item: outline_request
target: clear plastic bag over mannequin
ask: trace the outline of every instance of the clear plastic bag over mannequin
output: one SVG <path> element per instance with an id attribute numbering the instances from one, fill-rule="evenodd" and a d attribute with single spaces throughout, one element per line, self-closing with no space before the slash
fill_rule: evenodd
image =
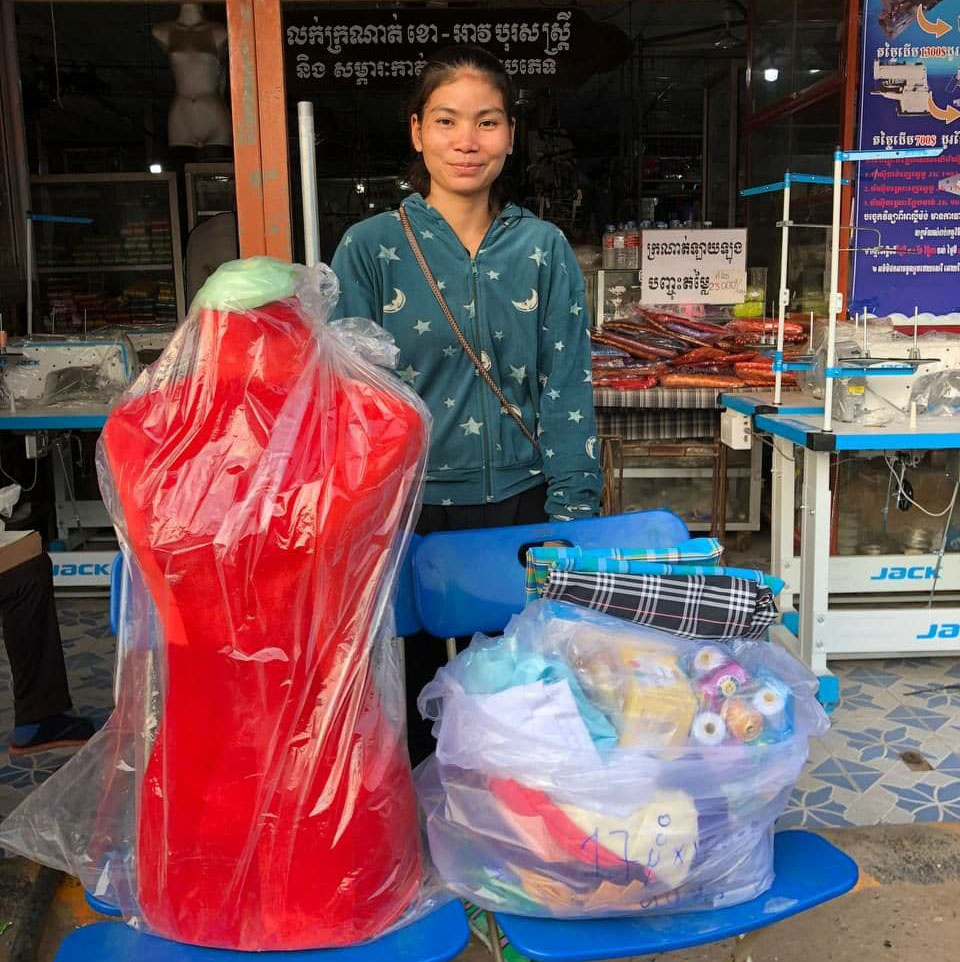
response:
<path id="1" fill-rule="evenodd" d="M 111 411 L 99 448 L 102 490 L 132 568 L 132 587 L 125 600 L 115 711 L 104 731 L 20 807 L 3 827 L 2 844 L 71 872 L 150 932 L 190 943 L 253 950 L 334 946 L 372 938 L 418 910 L 423 874 L 415 802 L 403 735 L 402 673 L 392 637 L 390 590 L 419 500 L 430 419 L 417 396 L 364 358 L 390 355 L 368 330 L 327 328 L 322 324 L 337 296 L 337 280 L 325 266 L 309 271 L 262 258 L 225 264 L 199 292 L 191 315 L 161 357 Z"/>

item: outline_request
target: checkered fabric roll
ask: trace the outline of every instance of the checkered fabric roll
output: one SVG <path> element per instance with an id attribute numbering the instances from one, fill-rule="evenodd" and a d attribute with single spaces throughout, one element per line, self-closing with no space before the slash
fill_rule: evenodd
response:
<path id="1" fill-rule="evenodd" d="M 759 638 L 775 619 L 776 609 L 772 589 L 750 579 L 723 575 L 658 575 L 552 570 L 543 588 L 543 598 L 568 602 L 688 638 L 725 641 L 740 638 Z"/>

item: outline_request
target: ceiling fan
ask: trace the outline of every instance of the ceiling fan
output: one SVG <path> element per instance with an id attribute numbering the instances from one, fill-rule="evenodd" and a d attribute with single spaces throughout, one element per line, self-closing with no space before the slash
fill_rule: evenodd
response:
<path id="1" fill-rule="evenodd" d="M 652 36 L 641 36 L 639 40 L 644 49 L 652 46 L 693 48 L 702 49 L 709 47 L 719 52 L 733 51 L 743 47 L 747 38 L 738 34 L 737 30 L 746 26 L 746 9 L 736 0 L 728 0 L 724 7 L 723 21 L 685 30 Z"/>

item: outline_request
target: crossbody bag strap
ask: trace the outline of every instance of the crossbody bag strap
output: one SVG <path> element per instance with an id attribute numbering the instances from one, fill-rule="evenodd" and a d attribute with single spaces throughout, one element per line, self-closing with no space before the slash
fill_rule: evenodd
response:
<path id="1" fill-rule="evenodd" d="M 524 423 L 515 406 L 509 402 L 500 387 L 486 369 L 475 351 L 461 330 L 440 289 L 417 241 L 406 210 L 401 206 L 399 210 L 399 217 L 411 249 L 429 286 L 442 310 L 450 327 L 464 351 L 481 377 L 495 395 L 506 413 L 513 419 L 525 436 L 535 448 L 539 450 L 539 445 L 533 434 Z"/>

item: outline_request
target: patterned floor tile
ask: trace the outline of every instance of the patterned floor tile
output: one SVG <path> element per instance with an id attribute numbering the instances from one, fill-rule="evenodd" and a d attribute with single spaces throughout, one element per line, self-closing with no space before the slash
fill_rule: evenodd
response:
<path id="1" fill-rule="evenodd" d="M 901 703 L 891 689 L 861 682 L 841 684 L 840 695 L 840 702 L 845 712 L 874 712 L 881 713 L 899 707 Z"/>
<path id="2" fill-rule="evenodd" d="M 927 782 L 919 782 L 909 788 L 890 787 L 890 791 L 897 797 L 896 806 L 910 814 L 914 822 L 948 821 L 960 821 L 960 781 L 952 780 L 948 785 L 934 785 Z"/>
<path id="3" fill-rule="evenodd" d="M 833 757 L 838 753 L 846 754 L 843 736 L 834 729 L 821 736 L 809 740 L 809 754 L 807 766 L 808 771 L 826 760 Z"/>
<path id="4" fill-rule="evenodd" d="M 901 705 L 887 713 L 886 717 L 889 722 L 905 725 L 912 729 L 927 732 L 936 732 L 951 720 L 948 715 L 933 711 L 923 706 Z"/>
<path id="5" fill-rule="evenodd" d="M 893 670 L 885 670 L 883 662 L 852 662 L 850 668 L 844 674 L 846 680 L 884 689 L 888 688 L 897 683 L 901 676 Z"/>
<path id="6" fill-rule="evenodd" d="M 860 763 L 867 764 L 881 758 L 898 759 L 900 754 L 905 751 L 914 751 L 920 748 L 920 741 L 910 736 L 908 728 L 904 725 L 891 728 L 875 727 L 867 727 L 857 730 L 838 729 L 839 733 L 845 737 L 848 749 Z"/>
<path id="7" fill-rule="evenodd" d="M 884 817 L 884 824 L 890 825 L 903 824 L 913 824 L 916 820 L 909 811 L 895 805 L 894 807 L 890 809 Z"/>
<path id="8" fill-rule="evenodd" d="M 851 759 L 839 757 L 833 757 L 826 760 L 808 773 L 815 778 L 830 785 L 859 793 L 865 793 L 882 778 L 882 772 L 874 767 L 861 764 Z"/>
<path id="9" fill-rule="evenodd" d="M 956 717 L 960 710 L 960 689 L 944 689 L 931 691 L 932 685 L 919 684 L 914 686 L 910 686 L 911 690 L 907 692 L 902 699 L 902 703 L 907 706 L 914 705 L 921 705 L 929 710 L 945 713 Z"/>
<path id="10" fill-rule="evenodd" d="M 794 792 L 787 809 L 777 822 L 778 829 L 806 826 L 819 827 L 842 827 L 847 825 L 846 807 L 840 802 L 832 798 L 832 786 L 824 786 L 818 789 L 805 789 L 798 787 Z"/>
<path id="11" fill-rule="evenodd" d="M 58 616 L 61 627 L 65 659 L 75 713 L 91 719 L 97 727 L 101 726 L 112 710 L 113 688 L 114 641 L 109 629 L 108 605 L 104 599 L 58 599 Z M 0 819 L 21 799 L 72 757 L 73 751 L 52 751 L 29 756 L 10 757 L 3 749 L 13 730 L 13 705 L 9 667 L 4 649 L 0 648 L 0 738 L 4 744 L 0 748 Z"/>
<path id="12" fill-rule="evenodd" d="M 934 659 L 912 658 L 898 658 L 896 659 L 887 659 L 883 660 L 882 665 L 883 669 L 891 671 L 900 676 L 909 671 L 913 671 L 930 672 L 931 665 L 935 666 L 938 660 Z"/>

